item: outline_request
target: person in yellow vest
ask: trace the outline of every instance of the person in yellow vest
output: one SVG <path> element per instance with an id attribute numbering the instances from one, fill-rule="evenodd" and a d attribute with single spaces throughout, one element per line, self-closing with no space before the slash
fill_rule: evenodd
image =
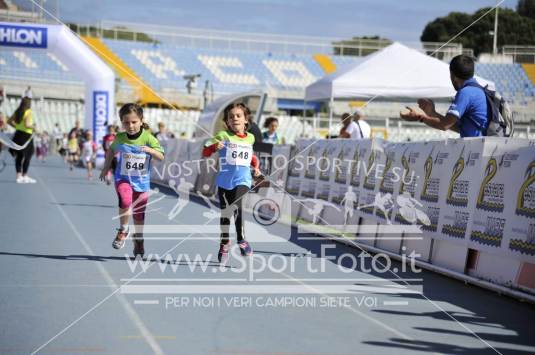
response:
<path id="1" fill-rule="evenodd" d="M 27 175 L 31 159 L 34 153 L 33 137 L 34 127 L 33 117 L 31 107 L 31 99 L 27 97 L 23 97 L 18 108 L 10 118 L 7 123 L 16 129 L 15 133 L 13 137 L 13 142 L 25 148 L 20 150 L 10 149 L 11 154 L 15 157 L 16 176 L 16 183 L 36 183 L 36 180 Z"/>

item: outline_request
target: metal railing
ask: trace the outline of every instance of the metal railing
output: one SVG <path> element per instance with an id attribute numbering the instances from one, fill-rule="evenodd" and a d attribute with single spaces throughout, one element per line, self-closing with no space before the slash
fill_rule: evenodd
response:
<path id="1" fill-rule="evenodd" d="M 15 10 L 15 11 L 7 9 L 0 9 L 0 21 L 14 22 L 29 21 L 39 23 L 45 22 L 44 18 L 37 13 L 33 13 L 24 11 Z"/>
<path id="2" fill-rule="evenodd" d="M 505 55 L 512 56 L 514 62 L 527 63 L 535 63 L 535 46 L 508 45 L 502 47 L 502 53 Z"/>

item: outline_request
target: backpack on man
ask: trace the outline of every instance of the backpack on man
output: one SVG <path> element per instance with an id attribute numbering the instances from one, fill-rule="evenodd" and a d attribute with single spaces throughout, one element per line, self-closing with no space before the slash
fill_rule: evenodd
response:
<path id="1" fill-rule="evenodd" d="M 507 137 L 512 137 L 514 134 L 514 114 L 508 102 L 498 93 L 489 89 L 488 85 L 484 87 L 475 83 L 469 83 L 465 86 L 469 86 L 481 88 L 485 94 L 487 105 L 487 123 L 486 127 L 481 127 L 484 136 Z"/>

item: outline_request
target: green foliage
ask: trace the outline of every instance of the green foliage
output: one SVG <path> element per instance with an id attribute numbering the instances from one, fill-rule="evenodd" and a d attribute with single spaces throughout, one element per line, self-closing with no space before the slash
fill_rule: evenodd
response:
<path id="1" fill-rule="evenodd" d="M 519 0 L 517 6 L 517 12 L 521 15 L 535 20 L 535 0 Z"/>
<path id="2" fill-rule="evenodd" d="M 513 10 L 499 8 L 498 48 L 504 45 L 535 45 L 535 20 L 521 15 Z M 486 13 L 491 8 L 483 8 L 472 14 L 453 12 L 444 17 L 438 18 L 426 25 L 421 36 L 421 41 L 426 42 L 447 42 Z M 474 49 L 475 56 L 485 52 L 492 52 L 493 40 L 494 20 L 495 16 L 493 11 L 482 18 L 465 31 L 458 37 L 453 42 L 462 43 L 463 47 Z"/>

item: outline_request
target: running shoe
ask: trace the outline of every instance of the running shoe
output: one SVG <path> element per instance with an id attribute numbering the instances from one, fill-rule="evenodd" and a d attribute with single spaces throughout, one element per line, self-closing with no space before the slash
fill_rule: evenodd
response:
<path id="1" fill-rule="evenodd" d="M 32 184 L 36 183 L 36 180 L 26 175 L 27 176 L 23 176 L 24 183 L 28 183 Z"/>
<path id="2" fill-rule="evenodd" d="M 220 248 L 218 254 L 218 260 L 220 264 L 225 265 L 227 264 L 229 257 L 229 252 L 231 244 L 229 240 L 229 242 L 225 244 L 222 243 L 220 244 Z"/>
<path id="3" fill-rule="evenodd" d="M 118 231 L 116 236 L 113 242 L 112 243 L 113 248 L 116 249 L 120 249 L 124 247 L 125 243 L 126 240 L 129 235 L 129 231 L 127 229 L 126 231 L 122 229 L 117 229 Z"/>
<path id="4" fill-rule="evenodd" d="M 238 243 L 242 257 L 243 256 L 251 256 L 253 253 L 253 251 L 249 243 L 245 240 L 244 240 Z"/>
<path id="5" fill-rule="evenodd" d="M 21 176 L 16 178 L 16 182 L 17 184 L 21 184 L 26 183 L 24 178 Z"/>
<path id="6" fill-rule="evenodd" d="M 142 259 L 144 255 L 144 240 L 145 239 L 141 238 L 134 237 L 133 241 L 134 243 L 134 247 L 133 251 L 134 257 L 135 259 L 137 255 L 140 255 Z"/>

